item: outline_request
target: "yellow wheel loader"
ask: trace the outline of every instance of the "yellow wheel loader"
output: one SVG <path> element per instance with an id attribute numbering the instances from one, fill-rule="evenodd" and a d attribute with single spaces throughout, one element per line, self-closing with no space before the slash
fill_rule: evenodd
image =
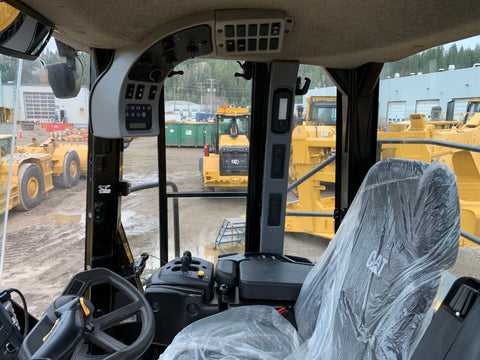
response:
<path id="1" fill-rule="evenodd" d="M 207 192 L 217 187 L 222 188 L 246 188 L 248 183 L 249 137 L 250 116 L 249 109 L 245 108 L 228 108 L 225 106 L 222 108 L 218 108 L 215 118 L 215 135 L 213 144 L 204 144 L 204 152 L 199 160 L 199 170 L 201 174 L 201 184 Z"/>

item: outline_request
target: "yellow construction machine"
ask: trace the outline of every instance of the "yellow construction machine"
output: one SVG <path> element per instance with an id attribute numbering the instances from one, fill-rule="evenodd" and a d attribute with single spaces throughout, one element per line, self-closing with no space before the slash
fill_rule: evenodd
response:
<path id="1" fill-rule="evenodd" d="M 335 153 L 336 139 L 336 96 L 310 96 L 306 98 L 307 108 L 306 117 L 304 123 L 296 126 L 292 134 L 292 139 L 291 156 L 289 168 L 289 177 L 291 182 L 305 174 L 316 165 L 321 163 L 327 159 L 332 153 Z M 335 172 L 334 165 L 330 164 L 323 169 L 317 176 L 319 181 L 330 183 L 335 183 Z"/>
<path id="2" fill-rule="evenodd" d="M 248 183 L 249 136 L 250 118 L 249 108 L 229 108 L 225 106 L 217 109 L 215 120 L 215 135 L 213 144 L 204 144 L 204 151 L 199 160 L 199 168 L 201 175 L 201 183 L 205 190 L 212 190 L 216 187 L 227 188 L 246 188 Z"/>
<path id="3" fill-rule="evenodd" d="M 437 159 L 447 164 L 457 172 L 462 210 L 462 229 L 476 236 L 480 236 L 480 194 L 480 189 L 471 189 L 475 174 L 480 174 L 480 155 L 448 147 L 422 143 L 413 144 L 382 144 L 380 158 L 403 158 L 431 162 Z M 424 114 L 411 114 L 407 126 L 388 128 L 386 132 L 380 130 L 376 135 L 380 142 L 384 139 L 427 139 L 469 145 L 480 145 L 480 99 L 471 99 L 468 104 L 466 113 L 457 116 L 461 121 L 436 119 L 428 122 Z M 291 166 L 294 170 L 292 181 L 300 178 L 334 154 L 335 137 L 322 136 L 322 132 L 314 130 L 314 126 L 304 124 L 296 127 L 292 136 L 292 147 Z M 324 196 L 326 187 L 321 184 L 335 182 L 334 162 L 296 187 L 298 200 L 287 204 L 287 211 L 314 212 L 323 212 L 332 213 L 334 209 L 334 198 L 330 196 Z M 307 233 L 331 239 L 334 234 L 334 221 L 332 217 L 286 216 L 286 231 Z M 461 245 L 472 245 L 472 242 L 462 238 Z"/>
<path id="4" fill-rule="evenodd" d="M 45 194 L 56 186 L 69 188 L 75 186 L 78 182 L 80 175 L 86 175 L 87 167 L 87 145 L 58 144 L 54 138 L 40 144 L 34 138 L 32 144 L 25 146 L 19 146 L 14 149 L 12 165 L 12 178 L 10 190 L 8 209 L 23 210 L 29 210 L 39 205 L 43 200 Z M 2 159 L 0 165 L 0 214 L 5 212 L 6 206 L 11 147 L 12 135 L 0 135 L 0 146 Z"/>
<path id="5" fill-rule="evenodd" d="M 17 146 L 14 153 L 23 154 L 21 153 L 34 154 L 47 154 L 51 156 L 51 166 L 54 185 L 59 187 L 70 188 L 74 186 L 78 183 L 80 176 L 86 176 L 87 170 L 88 146 L 83 144 L 67 144 L 59 143 L 55 138 L 51 138 L 43 143 L 39 143 L 34 137 L 32 143 L 25 146 Z"/>
<path id="6" fill-rule="evenodd" d="M 14 153 L 12 164 L 12 176 L 8 209 L 29 210 L 39 205 L 42 201 L 45 193 L 53 189 L 52 174 L 52 158 L 50 154 L 38 153 Z M 12 143 L 12 136 L 8 135 L 0 135 L 0 145 L 2 157 L 0 172 L 0 213 L 5 212 L 5 206 L 7 198 L 7 189 L 10 161 L 10 154 Z"/>

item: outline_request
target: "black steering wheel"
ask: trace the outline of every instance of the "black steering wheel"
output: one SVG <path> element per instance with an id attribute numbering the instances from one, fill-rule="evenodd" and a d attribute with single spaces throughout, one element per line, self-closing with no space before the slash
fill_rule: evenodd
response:
<path id="1" fill-rule="evenodd" d="M 72 359 L 94 359 L 108 360 L 135 359 L 142 355 L 151 343 L 155 331 L 154 316 L 149 304 L 141 292 L 126 280 L 108 269 L 102 268 L 96 268 L 79 273 L 72 277 L 59 298 L 49 307 L 36 326 L 29 334 L 22 345 L 19 358 L 32 359 L 48 358 L 52 360 L 65 358 L 66 354 L 73 354 Z M 126 300 L 126 304 L 108 313 L 95 318 L 89 313 L 89 302 L 82 298 L 91 286 L 108 284 L 121 293 Z M 138 336 L 132 343 L 127 345 L 104 331 L 133 317 L 135 317 L 141 321 L 141 329 Z M 94 344 L 104 351 L 106 355 L 88 355 L 88 343 Z"/>

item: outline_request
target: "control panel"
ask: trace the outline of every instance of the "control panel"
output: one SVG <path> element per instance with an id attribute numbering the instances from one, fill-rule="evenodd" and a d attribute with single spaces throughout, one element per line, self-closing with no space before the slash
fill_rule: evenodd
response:
<path id="1" fill-rule="evenodd" d="M 151 129 L 152 125 L 152 106 L 148 104 L 134 104 L 130 103 L 126 105 L 125 112 L 125 118 L 126 126 L 127 130 L 146 130 Z"/>
<path id="2" fill-rule="evenodd" d="M 251 10 L 237 11 L 226 10 L 222 11 L 217 11 L 216 17 L 215 40 L 218 54 L 233 55 L 241 55 L 247 53 L 279 53 L 282 47 L 284 36 L 290 34 L 293 26 L 293 19 L 285 17 L 284 13 L 279 11 L 261 10 Z"/>
<path id="3" fill-rule="evenodd" d="M 94 134 L 99 137 L 110 138 L 156 136 L 160 133 L 159 120 L 161 115 L 160 96 L 164 81 L 173 74 L 175 67 L 185 60 L 201 56 L 240 59 L 246 55 L 267 55 L 264 61 L 273 60 L 272 56 L 281 51 L 286 36 L 292 32 L 293 20 L 282 11 L 254 9 L 238 9 L 212 11 L 196 14 L 167 25 L 139 43 L 127 48 L 118 49 L 108 70 L 100 75 L 91 92 L 91 118 Z M 289 122 L 283 119 L 285 104 L 281 101 L 279 105 L 279 121 Z M 285 132 L 284 126 L 279 126 L 279 132 Z"/>
<path id="4" fill-rule="evenodd" d="M 199 25 L 170 35 L 155 44 L 143 53 L 137 60 L 132 67 L 128 75 L 129 80 L 154 83 L 162 82 L 167 76 L 170 71 L 179 63 L 191 58 L 204 55 L 211 53 L 213 49 L 211 39 L 212 38 L 210 25 Z"/>
<path id="5" fill-rule="evenodd" d="M 224 256 L 218 261 L 215 272 L 213 263 L 191 256 L 190 251 L 185 251 L 182 256 L 171 261 L 158 270 L 151 276 L 146 285 L 145 296 L 152 308 L 154 314 L 157 329 L 153 342 L 162 345 L 168 345 L 179 331 L 192 322 L 227 309 L 233 307 L 251 304 L 266 304 L 276 307 L 293 306 L 305 278 L 314 265 L 308 259 L 291 256 L 256 253 Z"/>

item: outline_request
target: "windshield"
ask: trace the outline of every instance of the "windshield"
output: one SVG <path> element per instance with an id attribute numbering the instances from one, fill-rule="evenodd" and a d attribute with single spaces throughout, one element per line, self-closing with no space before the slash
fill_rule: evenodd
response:
<path id="1" fill-rule="evenodd" d="M 313 124 L 324 125 L 336 125 L 336 104 L 332 104 L 327 102 L 321 101 L 315 101 L 310 106 L 310 112 L 309 114 L 310 120 Z"/>
<path id="2" fill-rule="evenodd" d="M 248 131 L 250 118 L 248 115 L 242 116 L 243 115 L 232 116 L 220 115 L 216 115 L 219 123 L 220 134 L 228 134 L 231 127 L 235 124 L 238 129 L 238 134 L 248 135 Z"/>

